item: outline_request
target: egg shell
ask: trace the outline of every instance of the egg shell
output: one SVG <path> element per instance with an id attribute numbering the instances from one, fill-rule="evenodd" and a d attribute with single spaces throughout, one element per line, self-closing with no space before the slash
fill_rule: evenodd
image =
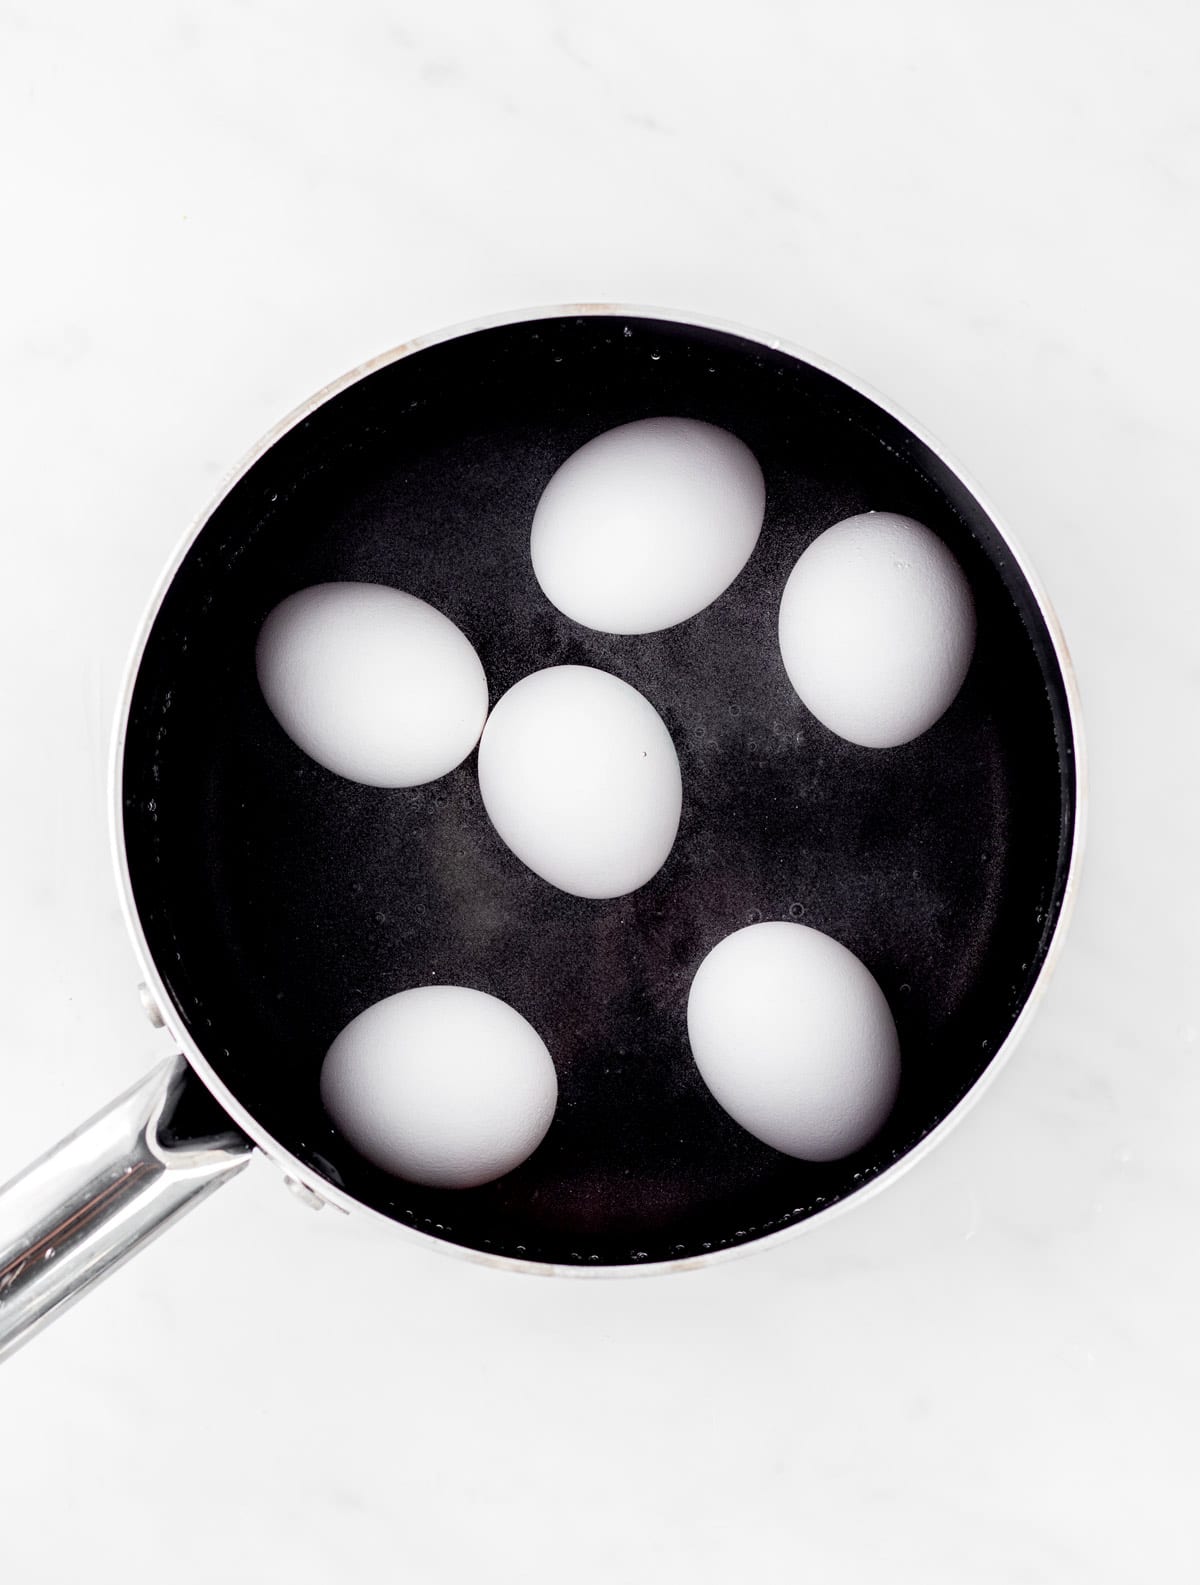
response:
<path id="1" fill-rule="evenodd" d="M 826 530 L 802 553 L 785 586 L 779 613 L 779 644 L 784 666 L 798 696 L 817 719 L 844 739 L 869 748 L 894 748 L 928 731 L 952 703 L 966 676 L 974 649 L 976 627 L 974 604 L 968 581 L 948 547 L 924 525 L 909 517 L 878 511 L 845 519 Z"/>
<path id="2" fill-rule="evenodd" d="M 320 1082 L 321 1098 L 333 1122 L 360 1154 L 385 1171 L 418 1184 L 463 1189 L 490 1182 L 512 1170 L 532 1154 L 550 1126 L 557 1102 L 557 1077 L 552 1059 L 540 1036 L 520 1013 L 499 998 L 468 987 L 432 985 L 407 989 L 374 1004 L 351 1021 L 334 1040 L 324 1060 Z"/>
<path id="3" fill-rule="evenodd" d="M 688 1038 L 699 1073 L 718 1103 L 750 1134 L 787 1155 L 813 1161 L 836 1160 L 864 1146 L 877 1132 L 894 1104 L 900 1076 L 899 1040 L 887 1000 L 871 973 L 851 951 L 820 931 L 795 923 L 765 921 L 726 935 L 704 958 L 693 979 L 687 1006 Z"/>
<path id="4" fill-rule="evenodd" d="M 755 548 L 763 522 L 765 489 L 761 468 L 750 449 L 737 437 L 712 424 L 686 418 L 654 417 L 628 423 L 595 436 L 558 467 L 538 503 L 531 531 L 531 554 L 535 575 L 547 598 L 563 613 L 584 626 L 615 634 L 646 634 L 689 619 L 714 601 L 738 576 Z"/>
<path id="5" fill-rule="evenodd" d="M 682 804 L 681 772 L 671 735 L 652 704 L 633 687 L 609 673 L 590 667 L 560 666 L 529 674 L 510 689 L 491 712 L 480 743 L 477 769 L 484 806 L 499 836 L 525 865 L 550 884 L 578 896 L 595 899 L 625 895 L 654 877 L 669 856 L 678 828 Z"/>
<path id="6" fill-rule="evenodd" d="M 378 787 L 411 787 L 437 779 L 456 767 L 475 747 L 487 713 L 488 687 L 483 668 L 469 640 L 445 615 L 415 596 L 384 585 L 344 582 L 314 585 L 289 596 L 273 609 L 260 630 L 256 651 L 258 682 L 269 708 L 286 734 L 316 762 L 349 780 Z"/>

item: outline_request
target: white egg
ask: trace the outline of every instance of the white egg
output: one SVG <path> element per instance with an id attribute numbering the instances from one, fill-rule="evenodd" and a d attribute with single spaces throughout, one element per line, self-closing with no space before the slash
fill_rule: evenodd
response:
<path id="1" fill-rule="evenodd" d="M 692 419 L 660 417 L 634 421 L 594 437 L 566 460 L 552 477 L 536 508 L 531 535 L 531 556 L 536 577 L 548 599 L 566 615 L 584 626 L 616 634 L 643 634 L 667 628 L 692 617 L 716 599 L 738 576 L 754 549 L 763 523 L 765 488 L 760 466 L 744 442 L 721 428 Z"/>
<path id="2" fill-rule="evenodd" d="M 874 977 L 853 953 L 816 929 L 785 922 L 765 922 L 745 927 L 724 938 L 703 960 L 692 982 L 687 1011 L 689 1041 L 699 1072 L 719 1104 L 749 1133 L 787 1155 L 813 1161 L 835 1160 L 860 1148 L 878 1131 L 894 1103 L 900 1072 L 899 1040 L 888 1004 Z"/>
<path id="3" fill-rule="evenodd" d="M 288 597 L 269 614 L 258 636 L 256 659 L 259 684 L 271 712 L 289 737 L 319 764 L 350 780 L 378 787 L 410 787 L 436 779 L 456 767 L 475 746 L 487 714 L 488 690 L 483 668 L 469 640 L 448 618 L 421 599 L 385 585 L 348 582 L 314 585 Z"/>
<path id="4" fill-rule="evenodd" d="M 321 1071 L 320 1096 L 332 1120 L 358 1152 L 383 1170 L 416 1183 L 447 1188 L 466 1188 L 489 1182 L 514 1169 L 534 1152 L 548 1130 L 557 1102 L 557 1076 L 550 1054 L 536 1031 L 514 1008 L 496 997 L 471 988 L 437 985 L 409 989 L 380 1001 L 353 1019 L 331 1044 Z"/>
<path id="5" fill-rule="evenodd" d="M 879 511 L 849 518 L 828 528 L 803 553 L 787 581 L 779 613 L 779 642 L 785 668 L 798 697 L 821 722 L 843 738 L 866 747 L 889 748 L 911 741 L 934 724 L 953 701 L 965 678 L 975 645 L 975 613 L 970 587 L 954 556 L 940 539 L 913 518 Z"/>
<path id="6" fill-rule="evenodd" d="M 488 719 L 480 744 L 478 767 L 481 793 L 487 813 L 500 837 L 530 869 L 559 889 L 595 900 L 623 895 L 645 884 L 667 860 L 678 828 L 682 802 L 681 774 L 672 739 L 657 711 L 638 691 L 608 672 L 574 665 L 550 668 L 524 677 L 501 698 Z"/>

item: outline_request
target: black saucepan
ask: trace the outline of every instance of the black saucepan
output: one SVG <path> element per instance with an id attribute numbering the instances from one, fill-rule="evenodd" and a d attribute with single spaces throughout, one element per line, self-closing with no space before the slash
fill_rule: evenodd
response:
<path id="1" fill-rule="evenodd" d="M 150 1149 L 141 1189 L 159 1202 L 141 1236 L 185 1202 L 179 1172 L 217 1181 L 253 1141 L 306 1193 L 504 1263 L 587 1270 L 686 1264 L 793 1229 L 881 1180 L 958 1113 L 1024 1022 L 1061 936 L 1079 849 L 1078 711 L 1060 633 L 1024 560 L 961 474 L 888 406 L 814 359 L 741 332 L 648 312 L 591 306 L 472 326 L 399 349 L 319 396 L 256 451 L 189 539 L 166 577 L 139 644 L 118 735 L 116 836 L 122 885 L 150 996 L 188 1063 L 126 1099 L 107 1171 Z M 390 584 L 426 599 L 460 626 L 481 656 L 494 701 L 525 673 L 563 662 L 601 667 L 633 683 L 657 708 L 677 745 L 686 796 L 679 837 L 665 867 L 636 893 L 604 902 L 574 897 L 541 882 L 496 837 L 481 806 L 473 756 L 442 781 L 395 791 L 352 784 L 309 760 L 276 725 L 255 682 L 254 641 L 267 612 L 295 589 L 336 579 Z M 659 413 L 706 419 L 739 435 L 760 460 L 768 487 L 765 526 L 751 563 L 722 597 L 690 622 L 646 637 L 617 637 L 581 628 L 548 604 L 531 571 L 528 530 L 541 491 L 560 463 L 591 435 L 630 420 Z M 782 1156 L 741 1130 L 710 1097 L 690 1058 L 684 1017 L 689 983 L 704 954 L 728 931 L 758 919 L 801 919 L 849 946 L 873 972 L 895 1013 L 904 1064 L 898 1104 L 882 1132 L 855 1156 L 819 1165 Z M 559 1069 L 559 1110 L 540 1149 L 509 1176 L 469 1191 L 416 1187 L 370 1166 L 340 1137 L 321 1108 L 317 1075 L 331 1039 L 364 1007 L 408 985 L 468 984 L 509 1001 L 543 1034 Z M 783 584 L 803 548 L 831 522 L 873 508 L 911 514 L 943 536 L 971 580 L 979 620 L 976 652 L 961 694 L 932 730 L 896 750 L 867 750 L 839 739 L 806 711 L 787 682 L 773 634 Z M 0 1217 L 0 1272 L 27 1251 L 8 1298 L 47 1283 L 46 1238 L 64 1255 L 73 1235 L 54 1221 L 68 1202 L 83 1244 L 102 1236 L 130 1176 L 95 1176 L 85 1199 L 65 1197 L 31 1172 L 9 1189 L 10 1240 Z M 23 1321 L 26 1327 L 66 1299 L 62 1280 Z M 128 1251 L 112 1234 L 104 1270 Z"/>

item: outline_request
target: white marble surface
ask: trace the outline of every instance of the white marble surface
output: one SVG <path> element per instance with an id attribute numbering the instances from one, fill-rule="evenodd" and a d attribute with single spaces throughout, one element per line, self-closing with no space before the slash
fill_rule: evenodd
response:
<path id="1" fill-rule="evenodd" d="M 1069 949 L 1033 1034 L 958 1133 L 887 1194 L 786 1247 L 687 1278 L 585 1284 L 503 1276 L 396 1242 L 364 1221 L 304 1211 L 260 1164 L 5 1366 L 0 1376 L 2 1572 L 14 1585 L 234 1579 L 550 1582 L 1106 1582 L 1197 1577 L 1200 1014 L 1198 999 L 1196 376 L 1200 22 L 1191 4 L 714 4 L 156 4 L 10 3 L 0 10 L 0 137 L 6 150 L 0 299 L 2 468 L 0 924 L 0 1177 L 137 1076 L 160 1048 L 141 1016 L 108 866 L 104 779 L 109 720 L 128 640 L 161 562 L 228 464 L 298 399 L 361 359 L 425 329 L 517 305 L 591 297 L 661 303 L 761 325 L 843 362 L 920 417 L 979 478 L 1020 534 L 1056 598 L 1081 673 L 1093 768 L 1092 833 L 1085 884 Z"/>

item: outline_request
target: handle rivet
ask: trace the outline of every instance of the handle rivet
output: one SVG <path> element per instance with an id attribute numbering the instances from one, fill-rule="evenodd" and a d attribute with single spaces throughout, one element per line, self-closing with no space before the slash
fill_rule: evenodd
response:
<path id="1" fill-rule="evenodd" d="M 322 1210 L 326 1203 L 315 1191 L 292 1176 L 284 1175 L 284 1184 L 300 1202 L 312 1210 Z"/>
<path id="2" fill-rule="evenodd" d="M 165 1021 L 161 1012 L 148 986 L 143 982 L 138 988 L 139 999 L 144 1012 L 152 1026 L 157 1029 L 164 1027 Z"/>

